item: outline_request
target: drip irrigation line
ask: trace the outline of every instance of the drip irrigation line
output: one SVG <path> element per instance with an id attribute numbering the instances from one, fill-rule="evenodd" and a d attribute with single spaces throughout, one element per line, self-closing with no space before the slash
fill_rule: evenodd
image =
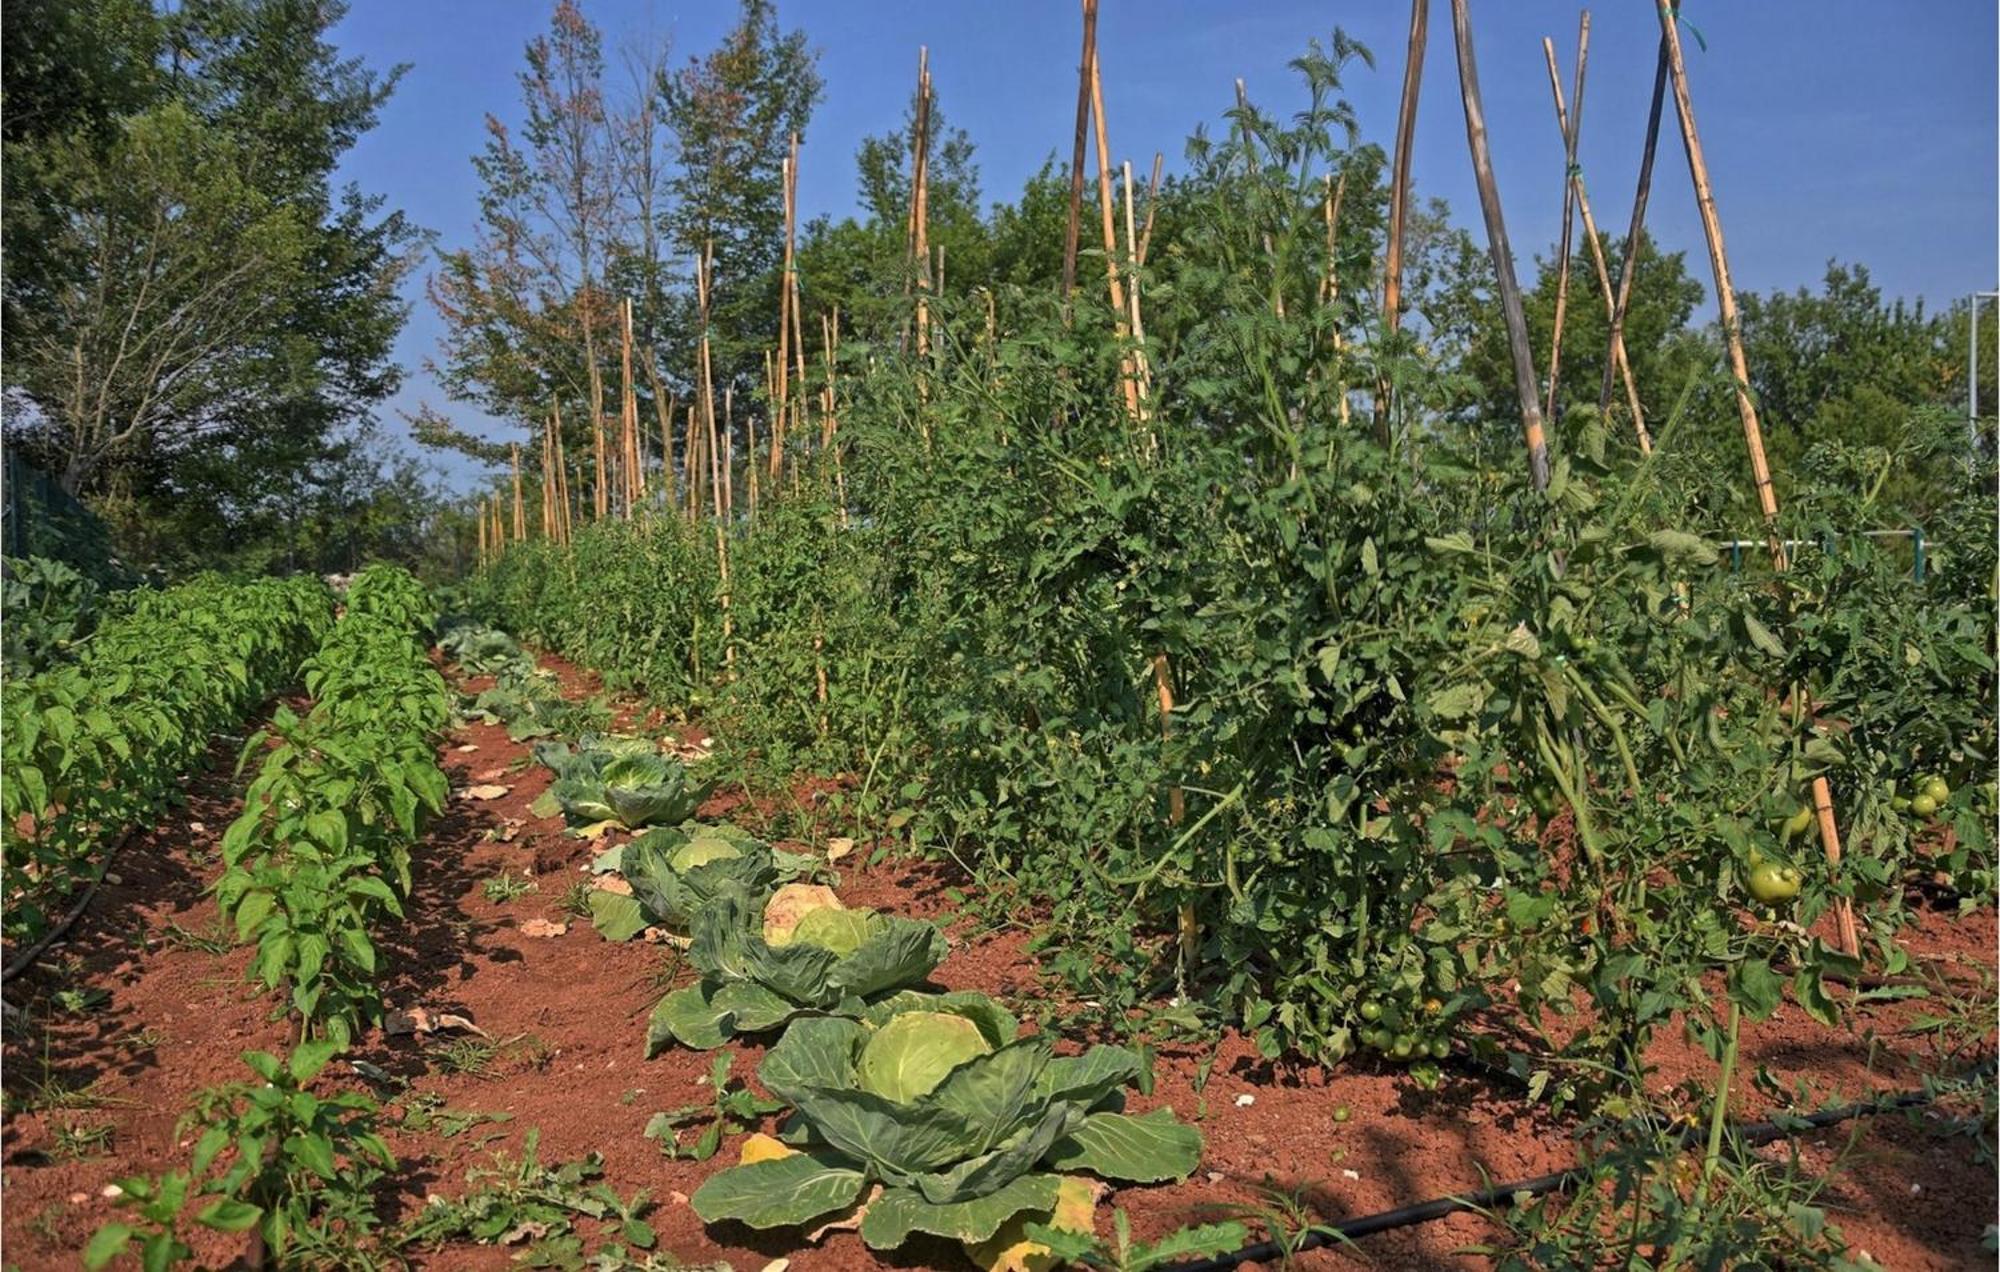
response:
<path id="1" fill-rule="evenodd" d="M 1222 1272 L 1245 1263 L 1279 1261 L 1299 1253 L 1393 1229 L 1427 1223 L 1459 1212 L 1492 1209 L 1564 1189 L 1586 1176 L 1588 1169 L 1580 1160 L 1560 1171 L 1486 1187 L 1475 1192 L 1451 1195 L 1313 1229 L 1291 1244 L 1268 1240 L 1223 1255 L 1169 1266 L 1164 1272 Z M 1936 1099 L 1934 1091 L 1924 1089 L 1897 1093 L 1877 1100 L 1735 1127 L 1735 1139 L 1754 1147 L 1806 1131 L 1823 1129 L 1859 1117 L 1874 1116 L 1928 1105 Z M 1705 1138 L 1704 1128 L 1690 1125 L 1675 1136 L 1677 1150 L 1684 1151 Z M 1992 1067 L 1991 1063 L 1974 1068 L 1973 1074 Z"/>
<path id="2" fill-rule="evenodd" d="M 78 899 L 57 924 L 32 945 L 18 954 L 0 970 L 0 985 L 10 981 L 31 966 L 42 953 L 66 934 L 82 915 L 119 853 L 136 831 L 137 826 L 128 826 L 106 851 L 97 871 Z"/>

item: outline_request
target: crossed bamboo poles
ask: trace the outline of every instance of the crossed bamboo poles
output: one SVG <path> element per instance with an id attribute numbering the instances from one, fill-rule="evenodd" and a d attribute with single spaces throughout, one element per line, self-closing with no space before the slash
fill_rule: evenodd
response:
<path id="1" fill-rule="evenodd" d="M 1557 416 L 1575 218 L 1580 218 L 1609 331 L 1599 408 L 1606 413 L 1620 384 L 1638 448 L 1650 455 L 1652 442 L 1624 341 L 1665 96 L 1671 90 L 1715 282 L 1719 315 L 1751 472 L 1775 572 L 1789 567 L 1778 526 L 1779 510 L 1748 372 L 1721 224 L 1695 118 L 1678 29 L 1678 0 L 1656 0 L 1661 31 L 1652 98 L 1625 252 L 1613 281 L 1577 159 L 1589 42 L 1589 14 L 1580 17 L 1574 80 L 1566 100 L 1553 40 L 1543 40 L 1556 121 L 1564 149 L 1563 203 L 1555 314 L 1545 375 L 1537 371 L 1492 162 L 1467 0 L 1448 0 L 1467 140 L 1507 335 L 1530 479 L 1538 491 L 1551 479 L 1547 429 Z M 1082 0 L 1083 32 L 1061 295 L 1066 317 L 1072 312 L 1087 145 L 1095 141 L 1097 194 L 1107 296 L 1120 349 L 1119 394 L 1138 435 L 1149 434 L 1153 378 L 1145 344 L 1140 285 L 1155 200 L 1148 198 L 1145 235 L 1136 234 L 1131 165 L 1122 164 L 1122 243 L 1104 105 L 1096 0 Z M 700 417 L 690 408 L 682 453 L 688 475 L 685 509 L 693 517 L 706 505 L 715 518 L 727 660 L 730 664 L 726 521 L 734 517 L 734 429 L 717 425 L 709 337 L 712 252 L 696 263 L 701 316 Z M 774 494 L 782 488 L 789 434 L 811 436 L 791 386 L 807 379 L 795 258 L 797 136 L 783 164 L 785 233 L 776 358 L 766 357 L 768 398 L 773 403 L 764 476 Z M 1382 294 L 1384 331 L 1398 329 L 1413 145 L 1431 0 L 1413 0 L 1390 189 Z M 931 80 L 926 48 L 920 51 L 906 242 L 920 383 L 933 350 L 930 304 L 944 269 L 927 242 Z M 617 505 L 630 518 L 647 492 L 634 386 L 631 306 L 621 305 L 621 406 L 618 437 L 608 445 L 600 413 L 593 420 L 593 509 L 603 518 Z M 560 418 L 553 410 L 542 448 L 544 536 L 566 542 L 573 530 Z M 838 315 L 821 327 L 824 358 L 820 442 L 839 465 L 834 402 Z M 1812 782 L 1812 801 L 1829 867 L 1839 869 L 1841 850 L 1830 785 L 1822 775 Z M 1175 692 L 1170 654 L 1158 649 L 1151 659 L 1163 741 L 1171 736 Z M 482 560 L 508 540 L 500 496 L 496 493 L 479 518 Z M 665 486 L 673 493 L 671 405 L 660 408 L 657 372 L 653 373 Z M 1374 415 L 1378 435 L 1386 444 L 1394 428 L 1394 390 L 1385 378 L 1376 384 Z M 1849 955 L 1860 952 L 1853 907 L 1843 899 L 1836 907 L 1839 943 Z M 514 450 L 512 539 L 526 537 L 518 446 Z M 760 488 L 753 421 L 746 467 L 749 507 L 754 516 Z M 1191 966 L 1198 937 L 1189 908 L 1179 921 L 1183 969 Z M 1178 784 L 1166 789 L 1170 825 L 1184 821 L 1186 805 Z M 1328 189 L 1329 239 L 1336 233 L 1338 196 Z M 1337 281 L 1329 276 L 1321 300 L 1337 296 Z M 1151 186 L 1156 195 L 1161 163 L 1156 155 Z"/>

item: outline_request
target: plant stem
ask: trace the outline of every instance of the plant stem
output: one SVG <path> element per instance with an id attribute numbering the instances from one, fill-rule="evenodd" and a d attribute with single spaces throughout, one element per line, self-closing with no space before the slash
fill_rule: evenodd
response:
<path id="1" fill-rule="evenodd" d="M 1737 1059 L 1740 1029 L 1740 1004 L 1732 999 L 1730 1004 L 1727 1031 L 1710 1121 L 1702 1177 L 1697 1196 L 1699 1200 L 1705 1200 L 1709 1182 L 1718 1162 L 1727 1118 L 1727 1109 L 1734 1067 Z"/>

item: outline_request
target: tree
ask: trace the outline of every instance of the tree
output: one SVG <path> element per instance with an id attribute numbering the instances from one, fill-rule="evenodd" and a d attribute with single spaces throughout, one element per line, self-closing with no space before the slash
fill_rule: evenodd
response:
<path id="1" fill-rule="evenodd" d="M 331 175 L 343 152 L 370 127 L 396 80 L 344 58 L 323 38 L 344 7 L 310 0 L 194 0 L 163 11 L 133 0 L 90 0 L 9 7 L 8 52 L 42 50 L 9 67 L 4 239 L 9 439 L 87 499 L 117 499 L 133 526 L 199 505 L 232 527 L 263 491 L 321 460 L 399 379 L 389 351 L 406 312 L 395 290 L 416 235 L 403 219 L 353 188 L 335 190 Z"/>
<path id="2" fill-rule="evenodd" d="M 780 32 L 772 0 L 743 0 L 740 19 L 717 49 L 658 79 L 659 102 L 677 148 L 676 169 L 666 184 L 671 200 L 661 219 L 671 241 L 688 261 L 712 247 L 715 264 L 711 306 L 717 390 L 734 381 L 742 397 L 760 381 L 762 350 L 776 346 L 779 274 L 783 245 L 783 164 L 793 133 L 803 138 L 824 84 L 803 31 Z M 693 321 L 676 324 L 690 336 L 694 335 Z"/>
<path id="3" fill-rule="evenodd" d="M 488 145 L 472 162 L 482 182 L 479 223 L 472 247 L 443 252 L 428 292 L 446 325 L 438 376 L 452 398 L 476 404 L 491 415 L 532 425 L 546 419 L 552 402 L 563 403 L 572 447 L 590 444 L 592 420 L 604 417 L 603 347 L 610 343 L 615 308 L 603 286 L 603 273 L 614 252 L 618 159 L 608 128 L 601 36 L 572 0 L 558 0 L 548 31 L 527 45 L 527 68 L 518 75 L 525 117 L 518 135 L 495 116 L 487 116 Z M 481 458 L 477 445 L 456 446 L 457 434 L 446 428 L 419 435 L 429 444 L 447 444 Z"/>

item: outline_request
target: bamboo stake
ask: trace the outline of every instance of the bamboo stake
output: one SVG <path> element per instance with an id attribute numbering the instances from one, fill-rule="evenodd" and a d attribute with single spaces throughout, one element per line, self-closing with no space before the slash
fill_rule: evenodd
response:
<path id="1" fill-rule="evenodd" d="M 921 47 L 920 54 L 914 146 L 910 221 L 911 227 L 910 254 L 917 268 L 915 283 L 917 290 L 915 348 L 920 359 L 928 355 L 930 345 L 928 296 L 930 288 L 930 259 L 928 241 L 927 173 L 929 154 L 929 118 L 930 84 L 927 47 Z"/>
<path id="2" fill-rule="evenodd" d="M 625 441 L 626 485 L 626 513 L 628 520 L 646 491 L 633 366 L 634 333 L 632 300 L 628 297 L 623 301 L 621 317 L 621 368 L 622 378 L 621 421 Z"/>
<path id="3" fill-rule="evenodd" d="M 1081 201 L 1084 181 L 1083 170 L 1091 112 L 1091 86 L 1095 64 L 1095 42 L 1097 11 L 1097 0 L 1082 0 L 1083 18 L 1083 35 L 1075 129 L 1061 291 L 1064 325 L 1068 326 L 1072 319 L 1071 297 L 1074 289 L 1080 238 Z"/>
<path id="4" fill-rule="evenodd" d="M 1636 273 L 1668 75 L 1668 53 L 1663 39 L 1659 50 L 1645 141 L 1610 326 L 1609 338 L 1614 349 L 1623 350 L 1623 331 Z M 1608 415 L 1613 389 L 1613 369 L 1608 359 L 1600 386 L 1599 413 Z M 1634 417 L 1642 452 L 1650 455 L 1651 443 L 1643 417 L 1637 410 L 1636 393 L 1630 393 L 1634 403 Z"/>
<path id="5" fill-rule="evenodd" d="M 488 524 L 483 500 L 478 515 L 478 550 L 477 559 L 482 568 L 489 563 Z"/>
<path id="6" fill-rule="evenodd" d="M 1117 337 L 1122 345 L 1128 338 L 1128 311 L 1117 263 L 1118 247 L 1114 222 L 1114 203 L 1111 183 L 1107 128 L 1103 105 L 1100 63 L 1095 48 L 1090 69 L 1090 86 L 1094 120 L 1102 238 L 1106 264 L 1107 284 Z M 1128 415 L 1136 419 L 1140 413 L 1137 384 L 1133 378 L 1130 354 L 1121 354 L 1120 376 Z"/>
<path id="7" fill-rule="evenodd" d="M 1658 11 L 1679 122 L 1715 280 L 1718 307 L 1759 504 L 1762 511 L 1774 570 L 1784 574 L 1789 565 L 1777 519 L 1779 510 L 1764 447 L 1756 407 L 1750 393 L 1739 314 L 1713 191 L 1694 116 L 1683 55 L 1678 36 L 1677 14 L 1670 0 L 1660 0 Z M 1825 856 L 1832 871 L 1838 872 L 1842 853 L 1829 782 L 1819 775 L 1812 782 L 1812 796 Z M 1845 953 L 1859 955 L 1858 932 L 1851 904 L 1844 897 L 1835 906 L 1839 940 Z"/>
<path id="8" fill-rule="evenodd" d="M 514 443 L 510 446 L 512 477 L 512 537 L 514 541 L 523 540 L 526 536 L 525 510 L 522 477 L 520 444 Z"/>
<path id="9" fill-rule="evenodd" d="M 722 468 L 723 482 L 723 516 L 726 521 L 734 521 L 734 479 L 735 461 L 733 415 L 733 385 L 726 385 L 724 394 L 725 410 L 724 418 L 725 424 L 722 434 L 723 460 Z"/>
<path id="10" fill-rule="evenodd" d="M 648 347 L 641 352 L 653 398 L 659 433 L 661 452 L 661 483 L 666 506 L 671 509 L 676 502 L 676 493 L 672 421 L 675 409 L 671 393 L 664 387 L 652 349 Z"/>
<path id="11" fill-rule="evenodd" d="M 559 534 L 566 545 L 573 537 L 571 493 L 568 478 L 568 462 L 562 428 L 559 403 L 552 403 L 555 441 L 559 500 Z"/>
<path id="12" fill-rule="evenodd" d="M 1554 45 L 1546 36 L 1542 43 L 1558 106 L 1558 115 L 1564 137 L 1563 217 L 1559 240 L 1557 290 L 1549 356 L 1545 414 L 1551 425 L 1558 422 L 1558 393 L 1562 337 L 1566 313 L 1574 229 L 1576 192 L 1578 188 L 1576 159 L 1582 116 L 1589 33 L 1589 12 L 1586 8 L 1580 15 L 1574 90 L 1566 121 L 1561 102 L 1562 95 Z"/>
<path id="13" fill-rule="evenodd" d="M 593 419 L 593 435 L 595 471 L 595 479 L 593 491 L 593 509 L 595 517 L 602 521 L 610 510 L 605 436 L 601 415 Z"/>
<path id="14" fill-rule="evenodd" d="M 1337 267 L 1338 238 L 1337 231 L 1347 177 L 1344 164 L 1337 182 L 1330 173 L 1326 178 L 1327 196 L 1323 204 L 1326 233 L 1327 266 L 1321 287 L 1321 303 L 1323 307 L 1336 307 L 1339 299 L 1339 283 Z M 1331 321 L 1331 346 L 1338 365 L 1344 365 L 1344 343 L 1340 328 L 1338 312 Z M 1342 379 L 1337 381 L 1337 404 L 1340 423 L 1346 425 L 1351 421 L 1346 382 Z"/>
<path id="15" fill-rule="evenodd" d="M 781 472 L 786 411 L 789 400 L 791 324 L 790 320 L 794 288 L 795 229 L 796 221 L 796 171 L 798 148 L 798 134 L 792 132 L 789 153 L 783 163 L 784 243 L 780 293 L 779 334 L 774 400 L 776 404 L 771 433 L 770 475 L 775 482 Z M 756 463 L 755 445 L 749 447 L 751 465 Z M 752 502 L 754 516 L 754 486 Z"/>
<path id="16" fill-rule="evenodd" d="M 1127 292 L 1130 329 L 1134 343 L 1133 357 L 1138 380 L 1139 418 L 1143 423 L 1148 415 L 1146 403 L 1150 395 L 1150 365 L 1144 346 L 1144 334 L 1140 298 L 1140 279 L 1135 270 L 1130 276 Z M 1133 189 L 1131 165 L 1129 161 L 1122 164 L 1124 204 L 1123 215 L 1127 258 L 1137 264 L 1137 246 L 1134 228 Z"/>
<path id="17" fill-rule="evenodd" d="M 1409 32 L 1392 177 L 1382 308 L 1382 316 L 1391 337 L 1400 329 L 1400 298 L 1404 242 L 1407 232 L 1409 188 L 1415 126 L 1420 94 L 1420 84 L 1427 42 L 1427 22 L 1430 0 L 1412 0 Z M 1385 374 L 1377 374 L 1375 420 L 1379 441 L 1386 448 L 1391 442 L 1392 388 Z"/>
<path id="18" fill-rule="evenodd" d="M 1581 173 L 1572 162 L 1568 180 L 1590 249 L 1595 273 L 1609 319 L 1615 320 L 1615 301 L 1601 238 L 1598 233 Z M 1622 336 L 1614 336 L 1609 349 L 1612 366 L 1607 366 L 1607 375 L 1621 373 L 1630 411 L 1634 419 L 1642 453 L 1651 454 L 1651 441 L 1645 426 L 1634 377 L 1630 368 Z M 1544 40 L 1544 47 L 1549 69 L 1558 125 L 1566 138 L 1575 125 L 1569 122 L 1551 41 Z M 1554 393 L 1555 352 L 1552 346 L 1551 379 L 1551 401 Z M 1556 335 L 1560 339 L 1561 325 L 1559 308 Z"/>
<path id="19" fill-rule="evenodd" d="M 1549 481 L 1549 461 L 1525 316 L 1490 156 L 1466 0 L 1450 0 L 1467 135 L 1508 334 L 1532 483 L 1537 491 L 1545 490 Z"/>
<path id="20" fill-rule="evenodd" d="M 733 679 L 734 654 L 726 528 L 723 504 L 723 490 L 714 405 L 710 336 L 710 272 L 712 268 L 712 244 L 706 245 L 697 265 L 698 304 L 701 328 L 699 345 L 702 407 L 706 430 L 705 443 L 709 463 L 720 593 L 719 597 L 725 646 L 725 665 Z"/>
<path id="21" fill-rule="evenodd" d="M 1163 154 L 1156 150 L 1151 170 L 1148 186 L 1145 218 L 1139 237 L 1135 261 L 1135 265 L 1142 266 L 1147 262 L 1157 206 L 1159 188 L 1162 174 Z"/>
<path id="22" fill-rule="evenodd" d="M 724 426 L 721 434 L 723 493 L 722 514 L 726 520 L 733 520 L 734 470 L 735 462 L 733 412 L 733 384 L 725 385 L 724 396 Z"/>

